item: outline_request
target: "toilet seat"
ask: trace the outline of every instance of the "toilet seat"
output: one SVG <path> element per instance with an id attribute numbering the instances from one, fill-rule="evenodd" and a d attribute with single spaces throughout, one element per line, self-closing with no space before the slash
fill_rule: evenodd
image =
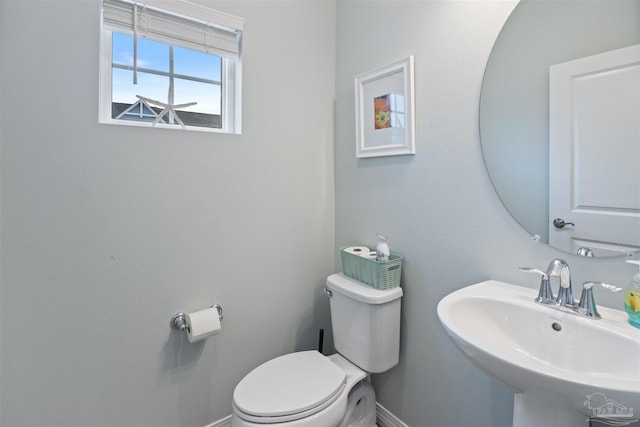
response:
<path id="1" fill-rule="evenodd" d="M 338 399 L 346 387 L 347 377 L 344 371 L 329 359 L 316 351 L 304 351 L 284 355 L 268 361 L 254 369 L 236 387 L 233 397 L 233 405 L 243 419 L 252 422 L 267 424 L 298 420 L 312 415 L 325 409 Z"/>

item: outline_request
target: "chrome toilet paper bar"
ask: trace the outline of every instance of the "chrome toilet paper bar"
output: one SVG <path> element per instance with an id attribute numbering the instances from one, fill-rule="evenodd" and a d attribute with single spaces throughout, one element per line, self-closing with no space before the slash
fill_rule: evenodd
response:
<path id="1" fill-rule="evenodd" d="M 188 323 L 186 314 L 183 312 L 178 312 L 171 317 L 170 324 L 170 328 L 181 331 L 186 331 L 190 326 Z M 222 321 L 223 319 L 223 308 L 219 304 L 215 304 L 209 307 L 217 309 L 219 320 Z"/>

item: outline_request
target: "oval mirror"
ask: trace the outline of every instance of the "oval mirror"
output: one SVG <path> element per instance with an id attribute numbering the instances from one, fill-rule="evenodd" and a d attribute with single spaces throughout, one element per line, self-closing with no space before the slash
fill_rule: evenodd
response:
<path id="1" fill-rule="evenodd" d="M 482 87 L 480 106 L 480 132 L 482 149 L 489 175 L 505 207 L 524 228 L 542 241 L 569 253 L 600 257 L 626 254 L 640 250 L 640 58 L 640 0 L 521 0 L 510 15 L 496 41 L 488 61 Z"/>

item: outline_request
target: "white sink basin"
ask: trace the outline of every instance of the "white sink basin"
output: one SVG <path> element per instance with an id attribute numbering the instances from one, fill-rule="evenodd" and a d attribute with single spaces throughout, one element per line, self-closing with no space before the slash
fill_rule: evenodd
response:
<path id="1" fill-rule="evenodd" d="M 532 412 L 542 411 L 552 407 L 564 412 L 575 413 L 581 419 L 592 416 L 640 417 L 640 331 L 627 323 L 626 312 L 600 306 L 598 309 L 603 318 L 598 320 L 583 318 L 538 304 L 533 301 L 538 293 L 534 290 L 496 281 L 486 281 L 453 292 L 440 301 L 437 310 L 440 321 L 453 341 L 475 365 L 515 391 L 514 426 L 519 405 L 518 394 L 526 397 L 525 401 L 546 406 Z M 518 425 L 529 425 L 524 421 Z"/>

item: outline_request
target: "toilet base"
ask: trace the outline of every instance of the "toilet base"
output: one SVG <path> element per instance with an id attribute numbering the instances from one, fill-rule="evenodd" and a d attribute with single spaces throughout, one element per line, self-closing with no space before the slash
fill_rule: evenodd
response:
<path id="1" fill-rule="evenodd" d="M 347 411 L 340 427 L 376 427 L 376 405 L 375 392 L 371 384 L 367 381 L 360 381 L 351 391 L 348 398 Z"/>
<path id="2" fill-rule="evenodd" d="M 376 403 L 375 392 L 369 381 L 369 374 L 338 353 L 328 356 L 328 358 L 334 363 L 340 367 L 347 375 L 348 394 L 346 411 L 339 427 L 376 427 Z"/>

